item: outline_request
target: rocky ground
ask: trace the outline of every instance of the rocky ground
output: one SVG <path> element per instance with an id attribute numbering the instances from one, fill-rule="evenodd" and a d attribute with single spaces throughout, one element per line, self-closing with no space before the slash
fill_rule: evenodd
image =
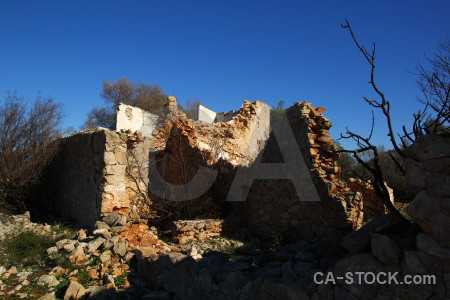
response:
<path id="1" fill-rule="evenodd" d="M 29 214 L 0 218 L 0 241 L 4 243 L 22 232 L 32 231 L 39 235 L 52 237 L 55 242 L 48 247 L 42 261 L 35 264 L 3 263 L 0 267 L 0 298 L 9 299 L 27 298 L 36 299 L 77 299 L 82 297 L 96 299 L 110 298 L 115 299 L 165 299 L 180 298 L 178 293 L 166 287 L 164 282 L 156 283 L 148 280 L 145 264 L 150 263 L 160 264 L 166 259 L 189 259 L 203 267 L 207 266 L 214 284 L 220 284 L 230 277 L 244 285 L 258 278 L 292 282 L 292 288 L 301 283 L 302 290 L 314 289 L 309 274 L 318 270 L 321 263 L 315 253 L 319 253 L 317 246 L 305 241 L 300 241 L 296 244 L 279 248 L 276 252 L 269 250 L 280 245 L 275 237 L 265 241 L 252 241 L 246 244 L 240 241 L 222 237 L 216 237 L 205 240 L 193 239 L 180 245 L 159 239 L 155 228 L 148 226 L 147 221 L 136 216 L 132 218 L 117 214 L 109 214 L 96 224 L 96 229 L 91 232 L 81 229 L 75 230 L 68 227 L 30 222 Z"/>

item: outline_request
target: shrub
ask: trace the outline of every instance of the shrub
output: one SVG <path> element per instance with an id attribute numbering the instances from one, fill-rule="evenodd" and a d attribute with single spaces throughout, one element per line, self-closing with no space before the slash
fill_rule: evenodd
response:
<path id="1" fill-rule="evenodd" d="M 61 130 L 60 126 L 63 117 L 61 104 L 54 103 L 52 99 L 37 97 L 35 101 L 30 104 L 16 94 L 9 93 L 0 103 L 0 210 L 9 213 L 24 213 L 31 198 L 32 190 L 40 180 L 45 166 L 49 163 L 56 151 L 58 146 L 54 141 L 60 134 Z"/>

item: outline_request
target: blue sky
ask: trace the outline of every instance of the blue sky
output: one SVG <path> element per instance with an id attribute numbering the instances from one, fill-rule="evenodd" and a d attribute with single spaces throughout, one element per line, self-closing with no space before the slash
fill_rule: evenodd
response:
<path id="1" fill-rule="evenodd" d="M 216 111 L 226 111 L 239 108 L 243 100 L 261 100 L 273 106 L 281 99 L 290 105 L 295 101 L 310 101 L 315 105 L 327 108 L 325 114 L 334 124 L 331 135 L 336 138 L 347 127 L 365 135 L 370 127 L 371 110 L 361 98 L 374 96 L 368 83 L 369 67 L 354 45 L 347 31 L 340 28 L 340 23 L 348 18 L 361 42 L 370 46 L 373 40 L 377 45 L 377 72 L 379 86 L 391 100 L 395 129 L 400 130 L 402 124 L 411 124 L 411 114 L 422 106 L 414 100 L 419 94 L 412 71 L 418 62 L 424 61 L 424 54 L 432 55 L 438 42 L 450 33 L 450 0 L 412 1 L 246 1 L 113 1 L 0 1 L 0 94 L 15 90 L 22 96 L 33 99 L 40 90 L 43 96 L 51 96 L 65 104 L 67 117 L 64 125 L 79 128 L 92 106 L 104 104 L 100 96 L 102 81 L 106 79 L 113 81 L 121 77 L 160 85 L 169 95 L 175 95 L 182 104 L 188 99 L 201 99 L 206 106 Z M 383 119 L 377 116 L 374 144 L 388 143 Z"/>

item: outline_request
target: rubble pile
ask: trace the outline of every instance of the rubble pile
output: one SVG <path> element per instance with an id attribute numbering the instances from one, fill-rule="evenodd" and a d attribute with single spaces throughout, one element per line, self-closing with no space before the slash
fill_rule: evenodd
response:
<path id="1" fill-rule="evenodd" d="M 222 230 L 222 226 L 223 220 L 217 219 L 207 219 L 205 220 L 182 220 L 173 222 L 174 226 L 173 225 L 172 233 L 174 241 L 181 245 L 186 244 L 188 241 L 196 239 L 203 240 L 219 237 Z"/>
<path id="2" fill-rule="evenodd" d="M 331 271 L 337 276 L 341 276 L 347 272 L 371 272 L 375 274 L 382 272 L 397 273 L 396 279 L 400 284 L 384 285 L 376 282 L 372 284 L 351 284 L 338 280 L 336 285 L 323 286 L 320 294 L 325 299 L 343 298 L 348 299 L 356 298 L 365 299 L 386 298 L 409 299 L 446 299 L 450 297 L 450 205 L 449 173 L 450 167 L 450 136 L 446 134 L 438 135 L 431 134 L 418 137 L 414 143 L 406 150 L 409 157 L 406 162 L 406 179 L 408 183 L 417 194 L 414 200 L 405 210 L 415 223 L 412 223 L 397 215 L 384 215 L 373 220 L 344 238 L 341 245 L 351 254 L 337 261 Z M 406 276 L 410 276 L 417 281 L 413 284 L 405 284 Z M 426 282 L 422 276 L 426 276 L 434 281 Z"/>

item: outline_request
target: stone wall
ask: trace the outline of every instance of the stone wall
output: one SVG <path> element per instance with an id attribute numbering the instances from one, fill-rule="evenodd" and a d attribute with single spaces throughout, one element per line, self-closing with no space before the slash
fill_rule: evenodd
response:
<path id="1" fill-rule="evenodd" d="M 192 257 L 178 253 L 167 253 L 156 258 L 141 258 L 138 263 L 138 271 L 151 285 L 161 288 L 178 298 L 276 299 L 450 299 L 450 225 L 441 222 L 450 220 L 448 202 L 449 196 L 447 179 L 449 175 L 448 161 L 450 157 L 450 136 L 431 136 L 421 136 L 406 152 L 411 156 L 406 172 L 418 194 L 407 211 L 418 223 L 414 224 L 395 214 L 384 215 L 371 221 L 358 230 L 351 233 L 342 242 L 342 246 L 350 252 L 329 267 L 325 262 L 327 258 L 323 237 L 314 242 L 302 240 L 278 249 L 275 253 L 233 261 L 225 253 L 211 253 L 205 256 L 198 262 Z M 420 275 L 435 276 L 435 281 L 431 283 L 402 284 L 405 275 Z M 327 284 L 315 285 L 312 279 L 317 272 L 324 274 L 323 280 L 330 273 L 334 278 Z M 361 277 L 373 280 L 380 274 L 379 279 L 392 282 L 384 284 L 358 282 L 358 272 L 364 272 Z M 350 273 L 353 277 L 353 284 L 347 280 Z M 413 174 L 422 175 L 422 180 Z"/>
<path id="2" fill-rule="evenodd" d="M 217 219 L 205 219 L 203 220 L 186 220 L 174 221 L 173 224 L 172 234 L 174 241 L 181 245 L 186 244 L 188 241 L 196 239 L 202 240 L 214 238 L 219 237 L 222 230 L 222 226 L 223 220 Z"/>
<path id="3" fill-rule="evenodd" d="M 37 199 L 33 211 L 38 211 L 44 213 L 48 213 L 74 220 L 81 225 L 91 227 L 100 216 L 101 210 L 103 203 L 102 194 L 102 190 L 104 183 L 103 171 L 105 168 L 104 156 L 106 144 L 106 137 L 105 130 L 95 130 L 91 131 L 84 131 L 67 137 L 62 139 L 60 145 L 60 150 L 55 158 L 47 170 L 41 188 L 39 189 Z"/>
<path id="4" fill-rule="evenodd" d="M 368 182 L 355 178 L 350 178 L 345 182 L 352 192 L 360 192 L 362 196 L 363 202 L 363 212 L 366 216 L 370 218 L 386 214 L 388 211 L 384 204 L 382 199 L 377 195 L 372 185 Z M 394 191 L 385 183 L 389 193 L 391 202 L 394 203 Z"/>
<path id="5" fill-rule="evenodd" d="M 91 229 L 96 221 L 103 215 L 123 209 L 130 208 L 133 202 L 137 197 L 134 187 L 127 173 L 128 160 L 127 151 L 127 144 L 130 136 L 126 133 L 121 133 L 104 128 L 100 128 L 92 130 L 87 130 L 62 138 L 59 152 L 45 172 L 45 177 L 38 192 L 38 200 L 36 210 L 74 220 L 80 225 Z"/>
<path id="6" fill-rule="evenodd" d="M 155 138 L 155 149 L 164 150 L 167 143 L 174 139 L 178 139 L 180 134 L 186 137 L 190 147 L 196 148 L 200 151 L 208 153 L 210 158 L 209 164 L 213 164 L 217 162 L 221 159 L 225 160 L 234 166 L 244 166 L 254 161 L 264 147 L 264 143 L 267 139 L 269 135 L 270 123 L 270 107 L 261 101 L 249 102 L 251 101 L 245 101 L 238 113 L 233 117 L 231 121 L 211 124 L 200 120 L 194 121 L 189 119 L 183 114 L 169 116 L 165 124 L 158 129 L 154 134 Z"/>
<path id="7" fill-rule="evenodd" d="M 386 215 L 375 219 L 345 238 L 341 244 L 352 254 L 338 261 L 331 270 L 335 276 L 342 276 L 347 272 L 372 272 L 376 274 L 382 272 L 398 272 L 397 279 L 402 281 L 405 275 L 428 275 L 435 276 L 435 283 L 429 284 L 399 284 L 381 285 L 376 283 L 372 284 L 350 284 L 338 280 L 336 285 L 323 286 L 320 290 L 320 299 L 376 299 L 446 299 L 450 298 L 450 182 L 450 134 L 428 135 L 420 136 L 406 151 L 408 156 L 406 168 L 406 177 L 408 182 L 417 194 L 415 198 L 405 211 L 412 218 L 415 223 L 411 223 L 396 215 Z"/>
<path id="8" fill-rule="evenodd" d="M 330 121 L 323 116 L 324 108 L 314 108 L 311 103 L 303 102 L 297 102 L 287 110 L 287 118 L 305 162 L 313 183 L 321 201 L 317 202 L 312 202 L 307 199 L 299 199 L 292 183 L 288 180 L 258 180 L 253 186 L 244 207 L 245 213 L 245 219 L 249 227 L 262 232 L 271 232 L 269 231 L 291 233 L 297 237 L 309 238 L 330 235 L 336 238 L 361 225 L 363 216 L 361 198 L 359 193 L 351 192 L 344 182 L 339 179 L 340 169 L 337 162 L 340 155 L 334 151 L 338 150 L 338 146 L 329 135 L 328 130 L 332 125 Z M 272 135 L 264 151 L 268 151 L 267 162 L 278 162 L 275 144 L 284 141 L 277 141 Z"/>
<path id="9" fill-rule="evenodd" d="M 425 233 L 432 236 L 445 246 L 450 248 L 450 135 L 430 135 L 420 136 L 412 146 L 408 150 L 409 157 L 406 163 L 406 181 L 417 193 L 416 197 L 408 207 L 406 211 L 420 226 Z"/>
<path id="10" fill-rule="evenodd" d="M 270 134 L 270 107 L 261 101 L 245 101 L 240 110 L 228 122 L 210 123 L 190 120 L 179 110 L 175 97 L 169 97 L 167 104 L 163 108 L 160 120 L 150 136 L 145 136 L 139 131 L 134 132 L 128 129 L 117 131 L 102 129 L 81 132 L 63 139 L 64 145 L 59 156 L 59 166 L 56 162 L 48 174 L 57 174 L 53 181 L 49 180 L 46 185 L 53 185 L 55 193 L 49 197 L 54 203 L 56 214 L 72 218 L 82 225 L 91 227 L 98 216 L 124 209 L 134 210 L 146 218 L 156 217 L 152 206 L 155 199 L 149 189 L 149 165 L 156 163 L 151 158 L 157 159 L 158 172 L 171 184 L 183 184 L 188 182 L 196 175 L 199 165 L 218 171 L 218 176 L 213 188 L 216 192 L 213 199 L 220 199 L 220 192 L 226 195 L 238 167 L 247 167 L 267 151 L 272 158 L 271 152 L 278 142 Z M 235 223 L 238 227 L 243 223 L 250 231 L 271 232 L 285 232 L 289 230 L 300 236 L 309 237 L 331 235 L 340 236 L 362 223 L 361 198 L 358 193 L 351 192 L 339 178 L 337 146 L 327 132 L 332 123 L 321 114 L 325 109 L 313 107 L 310 103 L 298 102 L 287 110 L 287 116 L 294 135 L 321 201 L 314 203 L 300 200 L 296 195 L 291 182 L 284 180 L 255 181 L 246 202 L 233 208 L 236 213 L 231 216 L 241 215 L 241 219 L 227 219 L 228 225 Z M 122 106 L 122 112 L 126 115 L 127 106 Z M 96 180 L 82 181 L 92 176 Z M 84 197 L 86 190 L 90 195 Z M 77 188 L 83 188 L 81 194 Z M 92 168 L 92 161 L 97 161 Z"/>

